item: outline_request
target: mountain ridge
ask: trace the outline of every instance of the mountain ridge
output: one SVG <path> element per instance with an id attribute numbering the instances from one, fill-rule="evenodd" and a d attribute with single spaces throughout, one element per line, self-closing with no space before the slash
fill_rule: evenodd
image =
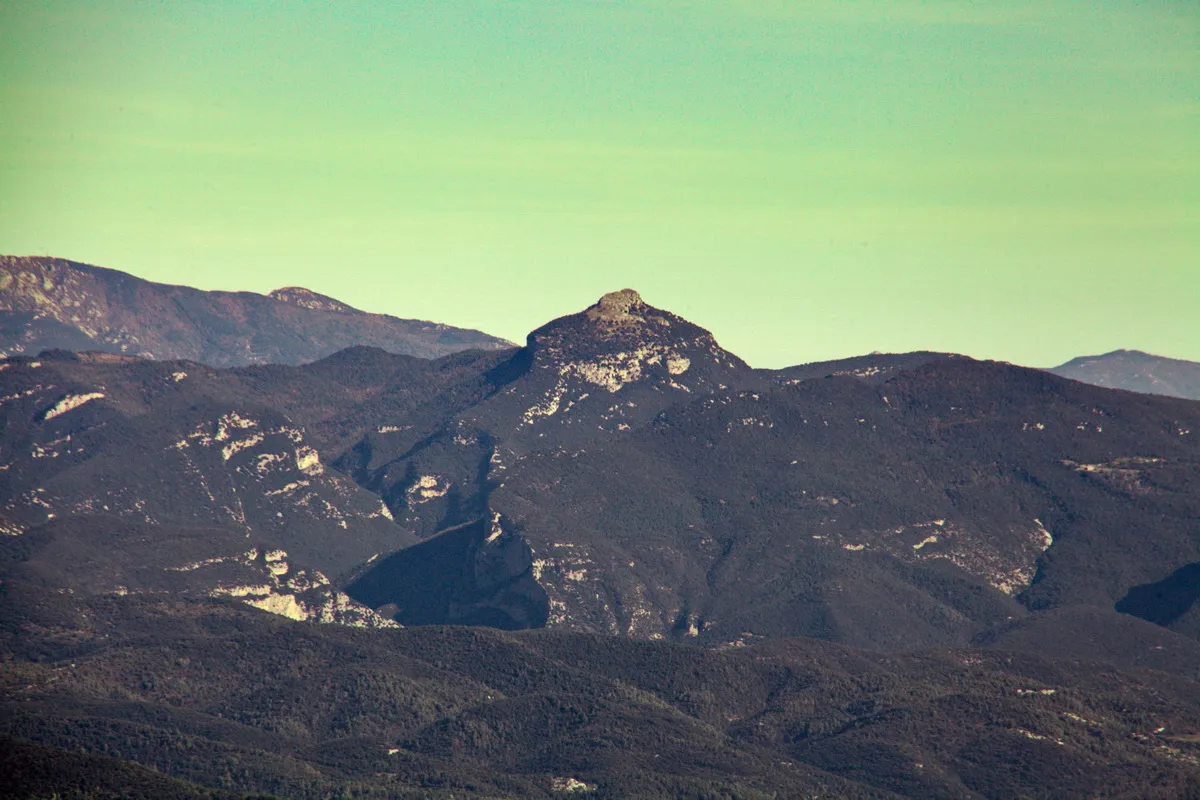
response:
<path id="1" fill-rule="evenodd" d="M 1096 385 L 1131 391 L 1200 400 L 1200 363 L 1155 355 L 1138 350 L 1119 349 L 1099 355 L 1078 357 L 1048 370 L 1055 374 Z"/>
<path id="2" fill-rule="evenodd" d="M 35 355 L 46 349 L 95 350 L 167 360 L 186 359 L 220 367 L 262 363 L 302 363 L 316 360 L 352 345 L 372 345 L 403 354 L 434 357 L 461 350 L 508 348 L 512 343 L 481 333 L 440 324 L 364 312 L 302 287 L 286 287 L 265 295 L 249 292 L 208 292 L 186 286 L 154 283 L 117 270 L 54 258 L 0 256 L 0 352 Z"/>

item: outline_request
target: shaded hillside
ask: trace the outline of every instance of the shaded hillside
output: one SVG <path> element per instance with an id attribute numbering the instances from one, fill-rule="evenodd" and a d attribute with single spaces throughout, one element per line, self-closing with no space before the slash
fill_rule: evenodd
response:
<path id="1" fill-rule="evenodd" d="M 92 350 L 165 360 L 186 359 L 217 366 L 263 363 L 302 363 L 316 360 L 352 345 L 376 346 L 394 353 L 434 357 L 461 350 L 505 348 L 509 343 L 482 333 L 434 323 L 362 312 L 340 302 L 299 287 L 282 288 L 264 296 L 248 292 L 207 292 L 188 287 L 152 283 L 118 271 L 53 258 L 0 256 L 0 353 L 35 355 L 45 349 Z"/>
<path id="2" fill-rule="evenodd" d="M 694 637 L 713 644 L 800 633 L 881 648 L 964 641 L 1007 619 L 1036 610 L 1079 604 L 1112 606 L 1134 586 L 1159 579 L 1200 557 L 1200 457 L 1192 431 L 1200 431 L 1200 404 L 1112 392 L 1056 378 L 1039 371 L 960 358 L 930 363 L 877 385 L 842 376 L 769 391 L 723 392 L 666 410 L 648 425 L 579 446 L 548 447 L 505 466 L 486 487 L 486 514 L 474 525 L 456 529 L 457 562 L 445 561 L 443 536 L 375 563 L 348 591 L 372 607 L 393 603 L 402 622 L 415 610 L 405 588 L 425 572 L 457 566 L 466 583 L 445 582 L 445 598 L 420 597 L 421 614 L 439 604 L 462 615 L 439 620 L 469 621 L 503 612 L 507 588 L 531 576 L 545 592 L 549 625 L 643 637 Z M 513 620 L 528 614 L 519 599 Z"/>
<path id="3" fill-rule="evenodd" d="M 478 395 L 470 388 L 512 351 L 470 351 L 431 361 L 358 346 L 304 366 L 266 365 L 220 370 L 191 362 L 157 362 L 109 354 L 50 351 L 35 359 L 15 357 L 0 362 L 0 529 L 13 538 L 0 551 L 0 571 L 77 592 L 176 592 L 192 596 L 237 594 L 246 602 L 294 617 L 376 625 L 380 620 L 342 595 L 335 583 L 343 573 L 414 542 L 411 530 L 395 523 L 381 500 L 329 465 L 327 460 L 375 430 L 411 430 L 422 408 L 469 404 Z M 399 419 L 407 425 L 382 425 Z"/>
<path id="4" fill-rule="evenodd" d="M 293 797 L 552 797 L 578 793 L 595 798 L 829 796 L 843 798 L 1188 798 L 1200 790 L 1200 694 L 1194 681 L 1178 675 L 972 649 L 883 656 L 810 640 L 788 640 L 720 651 L 612 637 L 457 628 L 367 631 L 299 623 L 228 605 L 151 601 L 134 597 L 82 601 L 8 582 L 0 586 L 0 641 L 7 666 L 0 690 L 0 732 L 26 740 L 6 756 L 10 763 L 32 752 L 45 760 L 21 797 L 73 787 L 81 770 L 112 775 L 119 763 L 134 786 L 153 780 L 130 762 L 215 790 Z M 169 795 L 190 796 L 182 785 L 163 785 Z"/>
<path id="5" fill-rule="evenodd" d="M 156 362 L 112 355 L 49 353 L 37 360 L 9 359 L 0 364 L 0 463 L 4 463 L 2 509 L 9 534 L 71 516 L 114 515 L 152 524 L 229 528 L 259 544 L 281 547 L 304 562 L 334 576 L 381 552 L 387 553 L 413 542 L 411 534 L 395 524 L 379 499 L 329 468 L 303 428 L 280 410 L 272 393 L 247 389 L 230 373 L 187 362 Z"/>
<path id="6" fill-rule="evenodd" d="M 1091 384 L 1131 391 L 1200 400 L 1200 363 L 1158 356 L 1135 350 L 1116 350 L 1102 355 L 1078 357 L 1048 371 L 1058 375 Z"/>
<path id="7" fill-rule="evenodd" d="M 214 800 L 238 796 L 227 793 L 205 790 L 198 786 L 164 776 L 152 769 L 133 763 L 98 755 L 84 754 L 43 746 L 17 738 L 4 736 L 0 740 L 0 795 L 3 800 L 21 800 L 34 797 L 61 800 L 115 800 L 133 797 L 155 798 L 159 800 Z"/>
<path id="8" fill-rule="evenodd" d="M 79 597 L 147 595 L 194 599 L 229 598 L 294 619 L 366 627 L 395 627 L 394 623 L 349 599 L 322 572 L 299 562 L 286 551 L 256 538 L 252 543 L 241 530 L 225 528 L 193 528 L 171 523 L 155 524 L 110 515 L 74 516 L 50 522 L 19 535 L 0 539 L 0 582 L 18 582 Z"/>
<path id="9" fill-rule="evenodd" d="M 1200 580 L 1200 561 L 1179 568 L 1163 579 L 1133 587 L 1116 605 L 1117 610 L 1200 639 Z"/>

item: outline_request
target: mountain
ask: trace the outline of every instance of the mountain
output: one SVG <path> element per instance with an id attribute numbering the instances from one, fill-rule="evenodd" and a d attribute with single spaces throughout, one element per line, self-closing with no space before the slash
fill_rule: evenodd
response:
<path id="1" fill-rule="evenodd" d="M 207 559 L 240 564 L 248 553 L 285 553 L 287 563 L 401 624 L 480 624 L 509 629 L 543 627 L 722 645 L 781 636 L 813 636 L 865 647 L 962 646 L 1035 613 L 1086 606 L 1130 613 L 1190 637 L 1200 637 L 1189 571 L 1200 562 L 1199 404 L 1107 390 L 1010 365 L 925 353 L 875 355 L 778 371 L 752 370 L 705 331 L 624 289 L 533 331 L 522 349 L 462 352 L 431 361 L 358 346 L 310 364 L 216 369 L 191 362 L 58 352 L 0 362 L 0 447 L 5 479 L 0 522 L 13 535 L 77 517 L 134 520 L 161 536 L 178 529 L 221 529 L 209 553 L 158 561 L 163 570 Z M 248 600 L 293 609 L 294 588 L 267 579 Z M 216 596 L 234 584 L 213 577 L 204 590 Z M 321 619 L 324 600 L 308 598 L 305 613 Z M 1097 658 L 1116 642 L 1096 641 Z M 106 591 L 127 585 L 114 573 Z"/>
<path id="2" fill-rule="evenodd" d="M 543 623 L 574 630 L 727 644 L 778 636 L 813 635 L 867 647 L 964 644 L 991 627 L 1033 612 L 1075 605 L 1115 606 L 1127 594 L 1200 560 L 1200 450 L 1200 403 L 1101 390 L 1028 369 L 958 358 L 932 362 L 880 384 L 837 376 L 764 391 L 720 391 L 663 412 L 636 429 L 578 446 L 547 447 L 508 465 L 485 485 L 486 514 L 376 562 L 348 588 L 349 595 L 374 608 L 386 607 L 401 622 L 482 622 L 511 628 Z"/>
<path id="3" fill-rule="evenodd" d="M 53 258 L 0 256 L 0 353 L 34 355 L 46 349 L 89 350 L 164 360 L 185 359 L 216 366 L 274 363 L 294 364 L 313 361 L 354 345 L 372 346 L 398 353 L 430 358 L 462 350 L 506 348 L 509 343 L 482 333 L 433 323 L 362 312 L 331 298 L 297 287 L 278 289 L 265 296 L 247 292 L 208 292 L 186 287 L 152 283 L 118 271 Z"/>
<path id="4" fill-rule="evenodd" d="M 1078 357 L 1048 371 L 1058 375 L 1091 384 L 1131 391 L 1200 400 L 1200 363 L 1157 356 L 1135 350 L 1116 350 L 1102 355 Z"/>
<path id="5" fill-rule="evenodd" d="M 428 359 L 357 345 L 313 362 L 217 368 L 192 361 L 58 350 L 0 360 L 0 763 L 0 797 L 123 797 L 499 797 L 1200 798 L 1200 618 L 1195 572 L 1200 568 L 1200 402 L 1099 388 L 1036 370 L 933 353 L 879 354 L 777 370 L 753 370 L 700 328 L 623 290 L 533 331 L 523 347 L 465 351 Z M 312 313 L 341 314 L 335 301 L 288 289 Z"/>
<path id="6" fill-rule="evenodd" d="M 786 639 L 724 650 L 606 636 L 540 631 L 513 633 L 458 627 L 369 630 L 301 623 L 229 603 L 133 595 L 78 598 L 7 581 L 0 585 L 0 650 L 6 665 L 0 685 L 0 767 L 11 780 L 0 781 L 3 797 L 222 797 L 266 794 L 285 797 L 599 798 L 832 797 L 853 799 L 1114 798 L 1173 800 L 1200 797 L 1200 692 L 1194 678 L 1171 671 L 1124 668 L 985 648 L 947 649 L 884 655 L 810 639 Z"/>
<path id="7" fill-rule="evenodd" d="M 733 387 L 765 386 L 770 381 L 718 345 L 710 333 L 670 313 L 648 305 L 632 289 L 608 294 L 586 310 L 554 320 L 529 334 L 526 345 L 477 376 L 468 376 L 416 409 L 401 426 L 383 419 L 336 464 L 384 498 L 396 519 L 423 536 L 485 515 L 487 495 L 509 467 L 535 451 L 623 437 L 674 404 Z"/>
<path id="8" fill-rule="evenodd" d="M 20 542 L 105 540 L 119 554 L 136 545 L 147 565 L 170 581 L 130 581 L 131 556 L 95 561 L 83 583 L 67 580 L 81 568 L 54 571 L 64 590 L 89 593 L 183 590 L 227 597 L 232 592 L 249 603 L 315 619 L 377 624 L 370 609 L 344 610 L 356 605 L 337 590 L 341 575 L 416 541 L 412 528 L 396 523 L 382 500 L 330 466 L 329 459 L 377 427 L 371 420 L 406 418 L 432 396 L 489 370 L 512 351 L 471 351 L 431 361 L 358 346 L 305 366 L 267 365 L 220 370 L 187 361 L 151 361 L 113 354 L 48 351 L 38 358 L 13 357 L 0 362 L 0 530 Z M 94 550 L 72 544 L 41 548 L 41 563 L 68 563 Z M 20 548 L 0 548 L 0 575 L 7 556 L 24 563 Z M 191 549 L 181 547 L 183 531 L 197 531 Z"/>
<path id="9" fill-rule="evenodd" d="M 0 364 L 0 444 L 5 490 L 0 511 L 12 535 L 49 521 L 89 515 L 116 515 L 155 524 L 232 528 L 266 545 L 281 547 L 304 562 L 336 576 L 380 552 L 387 553 L 413 542 L 412 535 L 395 524 L 379 499 L 328 467 L 300 425 L 272 405 L 272 398 L 243 390 L 233 375 L 191 362 L 152 361 L 105 354 L 73 354 L 50 351 L 38 359 L 10 358 Z"/>

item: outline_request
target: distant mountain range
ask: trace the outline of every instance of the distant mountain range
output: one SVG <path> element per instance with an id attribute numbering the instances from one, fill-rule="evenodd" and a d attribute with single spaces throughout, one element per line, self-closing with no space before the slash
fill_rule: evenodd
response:
<path id="1" fill-rule="evenodd" d="M 342 302 L 301 287 L 284 287 L 263 295 L 247 292 L 202 291 L 189 287 L 153 283 L 116 270 L 48 257 L 0 256 L 0 355 L 36 355 L 45 350 L 96 351 L 162 360 L 184 359 L 219 367 L 258 364 L 299 364 L 314 361 L 351 346 L 370 346 L 398 354 L 431 358 L 471 349 L 503 349 L 513 344 L 477 331 L 359 311 Z M 1078 357 L 1048 371 L 1065 377 L 1110 388 L 1200 400 L 1200 364 L 1131 350 L 1119 350 L 1101 355 Z M 952 354 L 919 352 L 899 354 L 877 354 L 795 366 L 779 371 L 795 380 L 843 373 L 866 379 L 883 379 L 904 368 Z"/>
<path id="2" fill-rule="evenodd" d="M 1139 392 L 1200 400 L 1200 363 L 1157 356 L 1135 350 L 1119 350 L 1101 355 L 1076 358 L 1050 370 L 1055 374 L 1096 385 Z"/>
<path id="3" fill-rule="evenodd" d="M 5 355 L 36 354 L 46 349 L 89 350 L 166 360 L 187 359 L 214 366 L 274 363 L 297 364 L 316 360 L 352 345 L 368 345 L 407 355 L 435 357 L 466 349 L 498 349 L 511 344 L 479 332 L 439 324 L 362 312 L 338 301 L 299 287 L 280 288 L 265 296 L 248 292 L 213 292 L 149 282 L 119 271 L 53 258 L 0 256 L 0 353 Z"/>
<path id="4" fill-rule="evenodd" d="M 881 354 L 778 370 L 754 370 L 702 329 L 624 289 L 532 331 L 522 347 L 472 349 L 428 359 L 358 345 L 309 363 L 218 368 L 192 360 L 56 350 L 0 360 L 0 652 L 16 677 L 0 685 L 0 763 L 44 796 L 81 784 L 185 797 L 272 793 L 285 796 L 652 797 L 1200 797 L 1200 402 L 1100 388 L 1043 371 L 937 353 Z M 347 315 L 329 300 L 300 296 L 320 306 L 305 313 Z"/>

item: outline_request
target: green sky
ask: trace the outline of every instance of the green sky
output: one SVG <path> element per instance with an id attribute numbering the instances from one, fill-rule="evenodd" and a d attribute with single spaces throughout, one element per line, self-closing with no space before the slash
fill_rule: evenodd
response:
<path id="1" fill-rule="evenodd" d="M 762 0 L 457 0 L 386 2 L 39 2 L 0 3 L 0 253 L 55 255 L 121 269 L 155 280 L 255 292 L 298 283 L 366 309 L 475 327 L 516 340 L 549 318 L 581 308 L 605 291 L 632 285 L 652 303 L 687 316 L 755 365 L 774 366 L 881 350 L 938 349 L 1041 366 L 1124 346 L 1200 361 L 1200 5 L 1193 0 Z"/>

